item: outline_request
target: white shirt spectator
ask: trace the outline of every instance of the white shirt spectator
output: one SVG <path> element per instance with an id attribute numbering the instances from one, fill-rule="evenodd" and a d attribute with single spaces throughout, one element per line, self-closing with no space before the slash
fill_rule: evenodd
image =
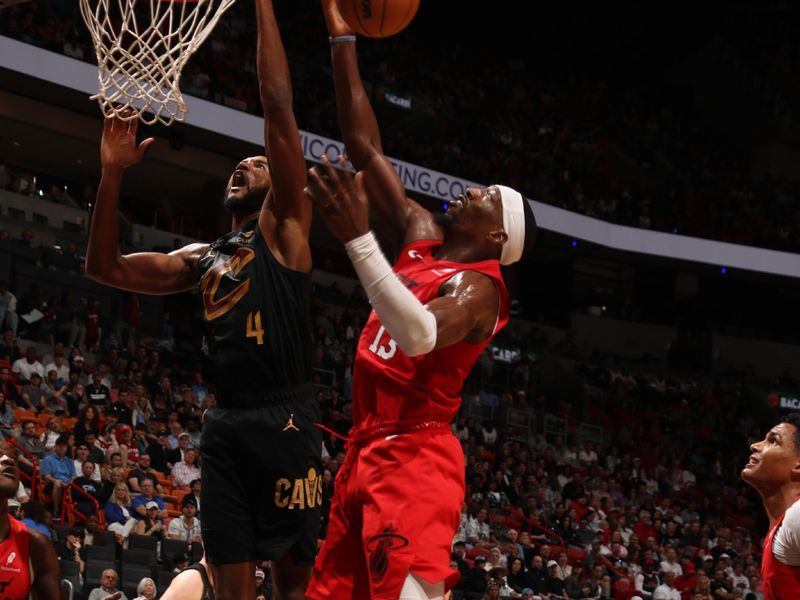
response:
<path id="1" fill-rule="evenodd" d="M 664 583 L 656 588 L 653 593 L 653 600 L 681 600 L 681 595 L 679 591 L 666 583 Z"/>
<path id="2" fill-rule="evenodd" d="M 91 481 L 101 482 L 101 478 L 100 467 L 97 463 L 94 463 L 94 471 L 91 477 Z M 74 459 L 76 477 L 82 476 L 82 472 L 83 464 L 79 459 Z"/>
<path id="3" fill-rule="evenodd" d="M 192 522 L 191 526 L 187 525 L 183 516 L 171 519 L 167 530 L 167 534 L 169 538 L 184 540 L 191 543 L 193 539 L 201 537 L 201 525 L 200 520 L 196 517 L 192 517 Z"/>
<path id="4" fill-rule="evenodd" d="M 12 366 L 12 372 L 18 375 L 28 381 L 33 373 L 38 373 L 44 381 L 44 370 L 42 364 L 37 360 L 30 364 L 24 356 L 15 361 Z"/>
<path id="5" fill-rule="evenodd" d="M 49 374 L 50 371 L 56 371 L 58 378 L 62 379 L 65 383 L 69 381 L 69 375 L 70 371 L 69 367 L 64 361 L 60 367 L 53 362 L 51 362 L 44 367 L 44 372 Z"/>
<path id="6" fill-rule="evenodd" d="M 670 562 L 665 560 L 660 562 L 660 571 L 664 573 L 671 572 L 677 577 L 683 575 L 683 570 L 681 566 L 678 562 Z"/>

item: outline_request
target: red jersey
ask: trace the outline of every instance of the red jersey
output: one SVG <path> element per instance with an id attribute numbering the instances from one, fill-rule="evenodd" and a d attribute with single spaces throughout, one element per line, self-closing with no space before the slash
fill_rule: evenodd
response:
<path id="1" fill-rule="evenodd" d="M 797 597 L 800 589 L 800 567 L 786 565 L 778 561 L 774 556 L 772 550 L 773 540 L 785 517 L 785 512 L 770 529 L 764 541 L 761 567 L 762 583 L 762 589 L 765 600 L 787 600 Z"/>
<path id="2" fill-rule="evenodd" d="M 29 551 L 30 543 L 30 534 L 26 525 L 12 517 L 8 517 L 10 524 L 9 538 L 0 543 L 0 600 L 27 600 L 30 594 L 31 580 Z"/>
<path id="3" fill-rule="evenodd" d="M 357 429 L 387 422 L 422 418 L 450 422 L 461 405 L 460 393 L 465 379 L 492 336 L 477 345 L 462 341 L 417 357 L 408 357 L 397 345 L 372 311 L 358 341 L 353 380 L 353 422 Z M 433 254 L 444 242 L 436 240 L 415 241 L 404 248 L 393 269 L 401 281 L 424 304 L 438 297 L 442 285 L 459 272 L 470 271 L 481 273 L 489 277 L 496 287 L 499 298 L 498 316 L 492 335 L 496 334 L 508 321 L 510 298 L 501 276 L 499 260 L 489 260 L 473 263 L 459 263 L 434 259 Z"/>

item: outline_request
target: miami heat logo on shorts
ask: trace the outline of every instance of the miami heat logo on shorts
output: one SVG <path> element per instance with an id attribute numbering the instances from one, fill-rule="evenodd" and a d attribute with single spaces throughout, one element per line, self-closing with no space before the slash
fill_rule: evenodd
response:
<path id="1" fill-rule="evenodd" d="M 367 542 L 366 547 L 369 554 L 369 566 L 370 576 L 373 582 L 380 582 L 385 576 L 388 570 L 389 562 L 389 552 L 400 549 L 408 546 L 409 540 L 405 537 L 396 533 L 397 529 L 391 522 L 383 531 L 383 532 L 372 537 Z"/>

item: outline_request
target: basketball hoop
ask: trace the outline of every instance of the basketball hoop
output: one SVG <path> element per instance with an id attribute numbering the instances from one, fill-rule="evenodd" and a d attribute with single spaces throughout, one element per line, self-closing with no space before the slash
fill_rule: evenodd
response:
<path id="1" fill-rule="evenodd" d="M 128 120 L 138 118 L 146 124 L 162 123 L 166 125 L 186 119 L 187 109 L 179 88 L 181 72 L 187 61 L 212 31 L 220 17 L 236 0 L 80 0 L 81 13 L 93 39 L 99 70 L 99 91 L 90 98 L 97 99 L 105 114 Z M 132 114 L 122 114 L 127 108 L 133 108 Z"/>

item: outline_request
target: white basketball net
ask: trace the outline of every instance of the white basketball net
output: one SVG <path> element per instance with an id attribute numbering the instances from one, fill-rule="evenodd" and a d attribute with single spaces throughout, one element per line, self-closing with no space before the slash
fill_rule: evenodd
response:
<path id="1" fill-rule="evenodd" d="M 105 113 L 129 120 L 137 118 L 148 124 L 159 122 L 169 126 L 174 120 L 184 121 L 188 109 L 179 89 L 180 74 L 187 61 L 212 31 L 221 16 L 236 0 L 80 0 L 80 7 L 85 22 L 93 38 L 99 70 L 99 91 L 91 99 L 97 99 Z M 133 113 L 124 112 L 132 107 Z"/>

